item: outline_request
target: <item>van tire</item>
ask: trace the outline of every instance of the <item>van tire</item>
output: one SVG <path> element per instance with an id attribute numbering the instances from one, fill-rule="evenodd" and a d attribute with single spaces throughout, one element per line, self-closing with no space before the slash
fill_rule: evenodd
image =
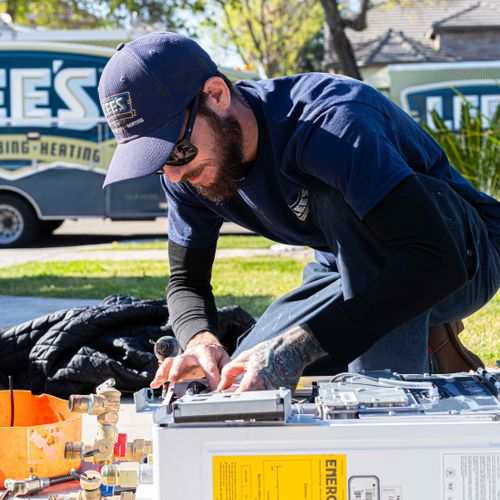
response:
<path id="1" fill-rule="evenodd" d="M 0 248 L 12 248 L 25 246 L 36 239 L 39 235 L 41 231 L 41 225 L 33 208 L 26 201 L 19 197 L 8 194 L 0 194 Z"/>

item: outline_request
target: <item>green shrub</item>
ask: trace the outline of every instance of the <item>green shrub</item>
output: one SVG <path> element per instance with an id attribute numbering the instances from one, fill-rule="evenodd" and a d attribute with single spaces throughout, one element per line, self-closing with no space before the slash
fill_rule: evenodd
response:
<path id="1" fill-rule="evenodd" d="M 487 118 L 479 113 L 477 107 L 473 106 L 462 94 L 463 99 L 460 129 L 456 130 L 449 129 L 435 109 L 431 113 L 434 127 L 432 129 L 426 122 L 421 125 L 439 143 L 446 153 L 452 165 L 479 190 L 498 198 L 500 194 L 500 107 L 498 107 L 493 118 Z"/>

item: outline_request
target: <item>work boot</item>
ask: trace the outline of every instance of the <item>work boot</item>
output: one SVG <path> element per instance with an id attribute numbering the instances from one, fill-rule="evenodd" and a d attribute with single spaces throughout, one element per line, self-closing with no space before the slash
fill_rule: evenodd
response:
<path id="1" fill-rule="evenodd" d="M 479 367 L 484 367 L 484 364 L 479 357 L 466 348 L 461 342 L 458 335 L 463 331 L 464 327 L 462 321 L 454 321 L 456 322 L 447 323 L 429 328 L 429 360 L 432 373 L 452 373 L 475 370 Z"/>

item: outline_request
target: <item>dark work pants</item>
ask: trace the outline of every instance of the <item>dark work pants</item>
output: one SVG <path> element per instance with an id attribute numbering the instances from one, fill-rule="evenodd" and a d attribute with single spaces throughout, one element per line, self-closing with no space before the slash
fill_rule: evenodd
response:
<path id="1" fill-rule="evenodd" d="M 310 216 L 315 224 L 321 228 L 337 261 L 337 269 L 327 268 L 315 262 L 305 265 L 301 286 L 273 302 L 250 331 L 243 335 L 233 356 L 263 341 L 281 334 L 297 324 L 306 322 L 321 309 L 335 301 L 347 300 L 365 288 L 386 265 L 390 257 L 388 249 L 356 215 L 335 189 L 317 181 L 309 188 Z M 500 284 L 500 241 L 494 241 L 475 209 L 460 197 L 443 181 L 419 174 L 418 178 L 431 195 L 439 212 L 447 221 L 470 273 L 470 278 L 465 285 L 441 302 L 414 319 L 387 334 L 373 345 L 370 349 L 349 364 L 349 371 L 388 369 L 402 373 L 421 373 L 429 371 L 428 352 L 428 327 L 464 318 L 478 310 L 494 296 Z M 331 353 L 331 373 L 345 371 L 346 367 L 335 364 L 335 353 Z M 335 323 L 331 323 L 331 335 L 336 336 Z M 399 291 L 394 290 L 395 297 Z"/>

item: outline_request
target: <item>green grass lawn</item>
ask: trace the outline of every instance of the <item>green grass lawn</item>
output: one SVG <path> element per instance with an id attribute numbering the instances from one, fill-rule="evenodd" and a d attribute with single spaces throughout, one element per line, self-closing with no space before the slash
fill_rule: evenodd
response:
<path id="1" fill-rule="evenodd" d="M 110 294 L 127 294 L 142 298 L 158 298 L 163 296 L 168 280 L 168 260 L 150 261 L 88 261 L 32 263 L 0 269 L 0 295 L 27 295 L 46 297 L 101 299 Z M 297 260 L 270 256 L 272 257 L 235 258 L 217 259 L 214 267 L 212 283 L 218 307 L 238 303 L 254 315 L 260 315 L 273 300 L 300 284 L 302 268 L 305 262 Z M 495 360 L 500 358 L 500 293 L 483 309 L 465 320 L 466 328 L 462 336 L 464 343 L 492 366 Z"/>
<path id="2" fill-rule="evenodd" d="M 273 241 L 260 236 L 250 235 L 223 235 L 219 237 L 217 247 L 219 249 L 266 249 L 271 247 L 274 243 Z M 162 250 L 167 248 L 167 240 L 154 240 L 138 243 L 127 243 L 113 242 L 112 246 L 97 248 L 95 250 Z"/>
<path id="3" fill-rule="evenodd" d="M 487 305 L 477 312 L 464 320 L 465 329 L 461 336 L 462 342 L 475 352 L 482 358 L 484 362 L 490 366 L 494 366 L 496 360 L 500 360 L 500 293 L 497 294 Z"/>

